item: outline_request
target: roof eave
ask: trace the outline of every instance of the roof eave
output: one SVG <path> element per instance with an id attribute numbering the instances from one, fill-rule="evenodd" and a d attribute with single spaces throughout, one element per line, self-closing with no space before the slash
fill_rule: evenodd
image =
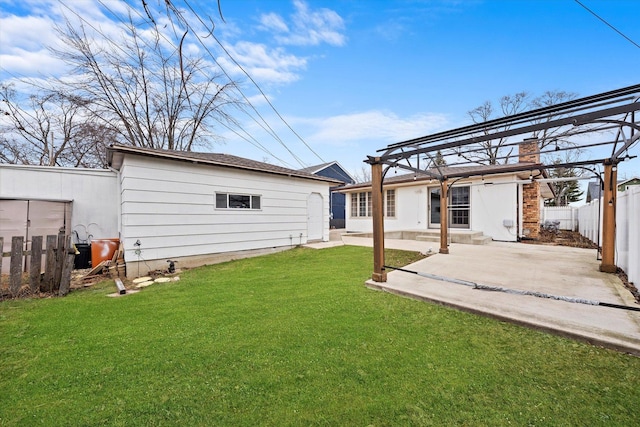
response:
<path id="1" fill-rule="evenodd" d="M 199 159 L 186 156 L 181 156 L 166 152 L 142 150 L 136 147 L 132 147 L 120 145 L 112 145 L 107 148 L 107 160 L 109 165 L 115 169 L 119 170 L 122 165 L 124 154 L 130 154 L 186 162 L 196 164 L 205 164 L 223 167 L 278 175 L 326 182 L 332 184 L 343 184 L 343 182 L 335 179 L 320 176 L 297 173 L 293 170 L 283 171 L 277 171 L 262 169 L 258 169 L 246 166 L 221 162 L 208 159 Z"/>

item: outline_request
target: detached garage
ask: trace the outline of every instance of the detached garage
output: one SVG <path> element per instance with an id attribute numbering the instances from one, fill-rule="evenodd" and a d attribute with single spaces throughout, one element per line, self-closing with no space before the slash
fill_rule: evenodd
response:
<path id="1" fill-rule="evenodd" d="M 34 236 L 36 223 L 48 227 L 37 234 L 56 234 L 62 226 L 76 244 L 95 239 L 119 239 L 124 248 L 127 276 L 132 277 L 157 269 L 163 270 L 168 267 L 167 260 L 179 261 L 178 267 L 190 267 L 282 250 L 312 241 L 329 241 L 329 188 L 342 183 L 333 179 L 226 154 L 182 152 L 115 145 L 107 149 L 110 170 L 95 170 L 29 166 L 0 165 L 0 230 L 6 245 L 13 235 Z"/>
<path id="2" fill-rule="evenodd" d="M 314 240 L 329 241 L 329 188 L 338 184 L 336 180 L 226 154 L 182 152 L 167 150 L 156 150 L 116 145 L 108 148 L 108 163 L 118 173 L 120 200 L 120 238 L 124 245 L 128 276 L 135 276 L 150 269 L 165 269 L 169 259 L 178 261 L 180 267 L 195 266 L 285 249 Z"/>

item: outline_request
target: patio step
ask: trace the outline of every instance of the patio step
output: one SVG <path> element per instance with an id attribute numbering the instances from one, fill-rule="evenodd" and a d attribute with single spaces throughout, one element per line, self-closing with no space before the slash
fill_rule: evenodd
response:
<path id="1" fill-rule="evenodd" d="M 440 241 L 440 237 L 439 234 L 437 235 L 417 235 L 415 238 L 415 240 L 420 241 L 435 242 L 439 242 Z"/>
<path id="2" fill-rule="evenodd" d="M 451 243 L 482 245 L 487 244 L 493 240 L 490 236 L 485 236 L 482 232 L 458 230 L 450 230 L 448 234 L 450 239 Z M 440 242 L 440 230 L 434 230 L 419 233 L 415 236 L 415 240 L 431 242 Z"/>
<path id="3" fill-rule="evenodd" d="M 472 244 L 477 245 L 484 245 L 488 244 L 493 240 L 490 236 L 486 236 L 482 235 L 483 236 L 474 237 L 472 240 Z"/>
<path id="4" fill-rule="evenodd" d="M 393 231 L 385 232 L 385 238 L 390 239 L 413 240 L 427 242 L 433 242 L 438 243 L 440 240 L 440 230 L 404 230 L 402 231 Z M 485 236 L 483 232 L 455 229 L 457 230 L 449 230 L 449 238 L 451 243 L 455 243 L 481 245 L 485 245 L 492 241 L 491 236 Z M 371 238 L 374 235 L 370 232 L 350 232 L 343 234 L 346 236 Z"/>

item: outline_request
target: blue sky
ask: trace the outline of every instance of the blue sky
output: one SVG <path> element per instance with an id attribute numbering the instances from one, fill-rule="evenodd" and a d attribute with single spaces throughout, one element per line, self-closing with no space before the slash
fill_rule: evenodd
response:
<path id="1" fill-rule="evenodd" d="M 315 152 L 311 150 L 282 122 L 219 47 L 211 46 L 219 61 L 233 77 L 242 81 L 242 90 L 282 140 L 306 166 L 336 160 L 352 173 L 360 169 L 364 158 L 391 143 L 471 123 L 467 112 L 488 100 L 495 102 L 502 96 L 526 90 L 536 97 L 548 90 L 563 90 L 586 96 L 640 83 L 640 49 L 592 15 L 574 0 L 400 0 L 396 1 L 302 0 L 219 0 L 225 22 L 221 22 L 215 0 L 186 0 L 201 16 L 210 15 L 216 24 L 215 33 L 230 54 L 245 68 L 291 127 Z M 44 44 L 55 39 L 50 26 L 71 8 L 106 29 L 115 24 L 97 1 L 80 0 L 0 0 L 0 79 L 5 80 L 18 77 L 64 75 L 64 66 L 49 56 Z M 280 143 L 262 131 L 250 117 L 237 116 L 243 127 L 268 148 L 268 154 L 223 129 L 224 141 L 211 150 L 279 163 L 292 167 L 302 167 Z M 580 0 L 585 5 L 631 39 L 640 45 L 640 0 Z M 621 176 L 640 175 L 640 163 L 637 158 L 620 166 Z M 102 0 L 112 10 L 122 9 L 122 1 Z M 193 42 L 191 48 L 204 53 L 202 47 Z M 176 5 L 184 4 L 184 0 L 173 0 Z M 136 6 L 142 1 L 128 1 Z M 156 6 L 157 0 L 146 1 Z"/>

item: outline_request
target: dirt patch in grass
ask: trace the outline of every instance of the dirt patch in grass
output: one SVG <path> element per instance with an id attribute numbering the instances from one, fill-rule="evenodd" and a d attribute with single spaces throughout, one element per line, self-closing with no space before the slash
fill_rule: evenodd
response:
<path id="1" fill-rule="evenodd" d="M 537 239 L 529 240 L 523 240 L 523 243 L 573 247 L 591 249 L 597 249 L 598 247 L 595 243 L 585 237 L 574 231 L 565 230 L 551 231 L 542 229 Z"/>
<path id="2" fill-rule="evenodd" d="M 3 274 L 0 278 L 0 301 L 11 299 L 38 298 L 47 298 L 60 296 L 58 291 L 50 292 L 43 292 L 39 290 L 32 292 L 29 285 L 29 272 L 22 273 L 21 286 L 16 295 L 12 295 L 9 289 L 9 275 Z M 91 287 L 95 284 L 112 278 L 111 274 L 104 274 L 93 276 L 89 279 L 85 279 L 85 276 L 91 269 L 78 269 L 71 272 L 70 291 Z"/>

